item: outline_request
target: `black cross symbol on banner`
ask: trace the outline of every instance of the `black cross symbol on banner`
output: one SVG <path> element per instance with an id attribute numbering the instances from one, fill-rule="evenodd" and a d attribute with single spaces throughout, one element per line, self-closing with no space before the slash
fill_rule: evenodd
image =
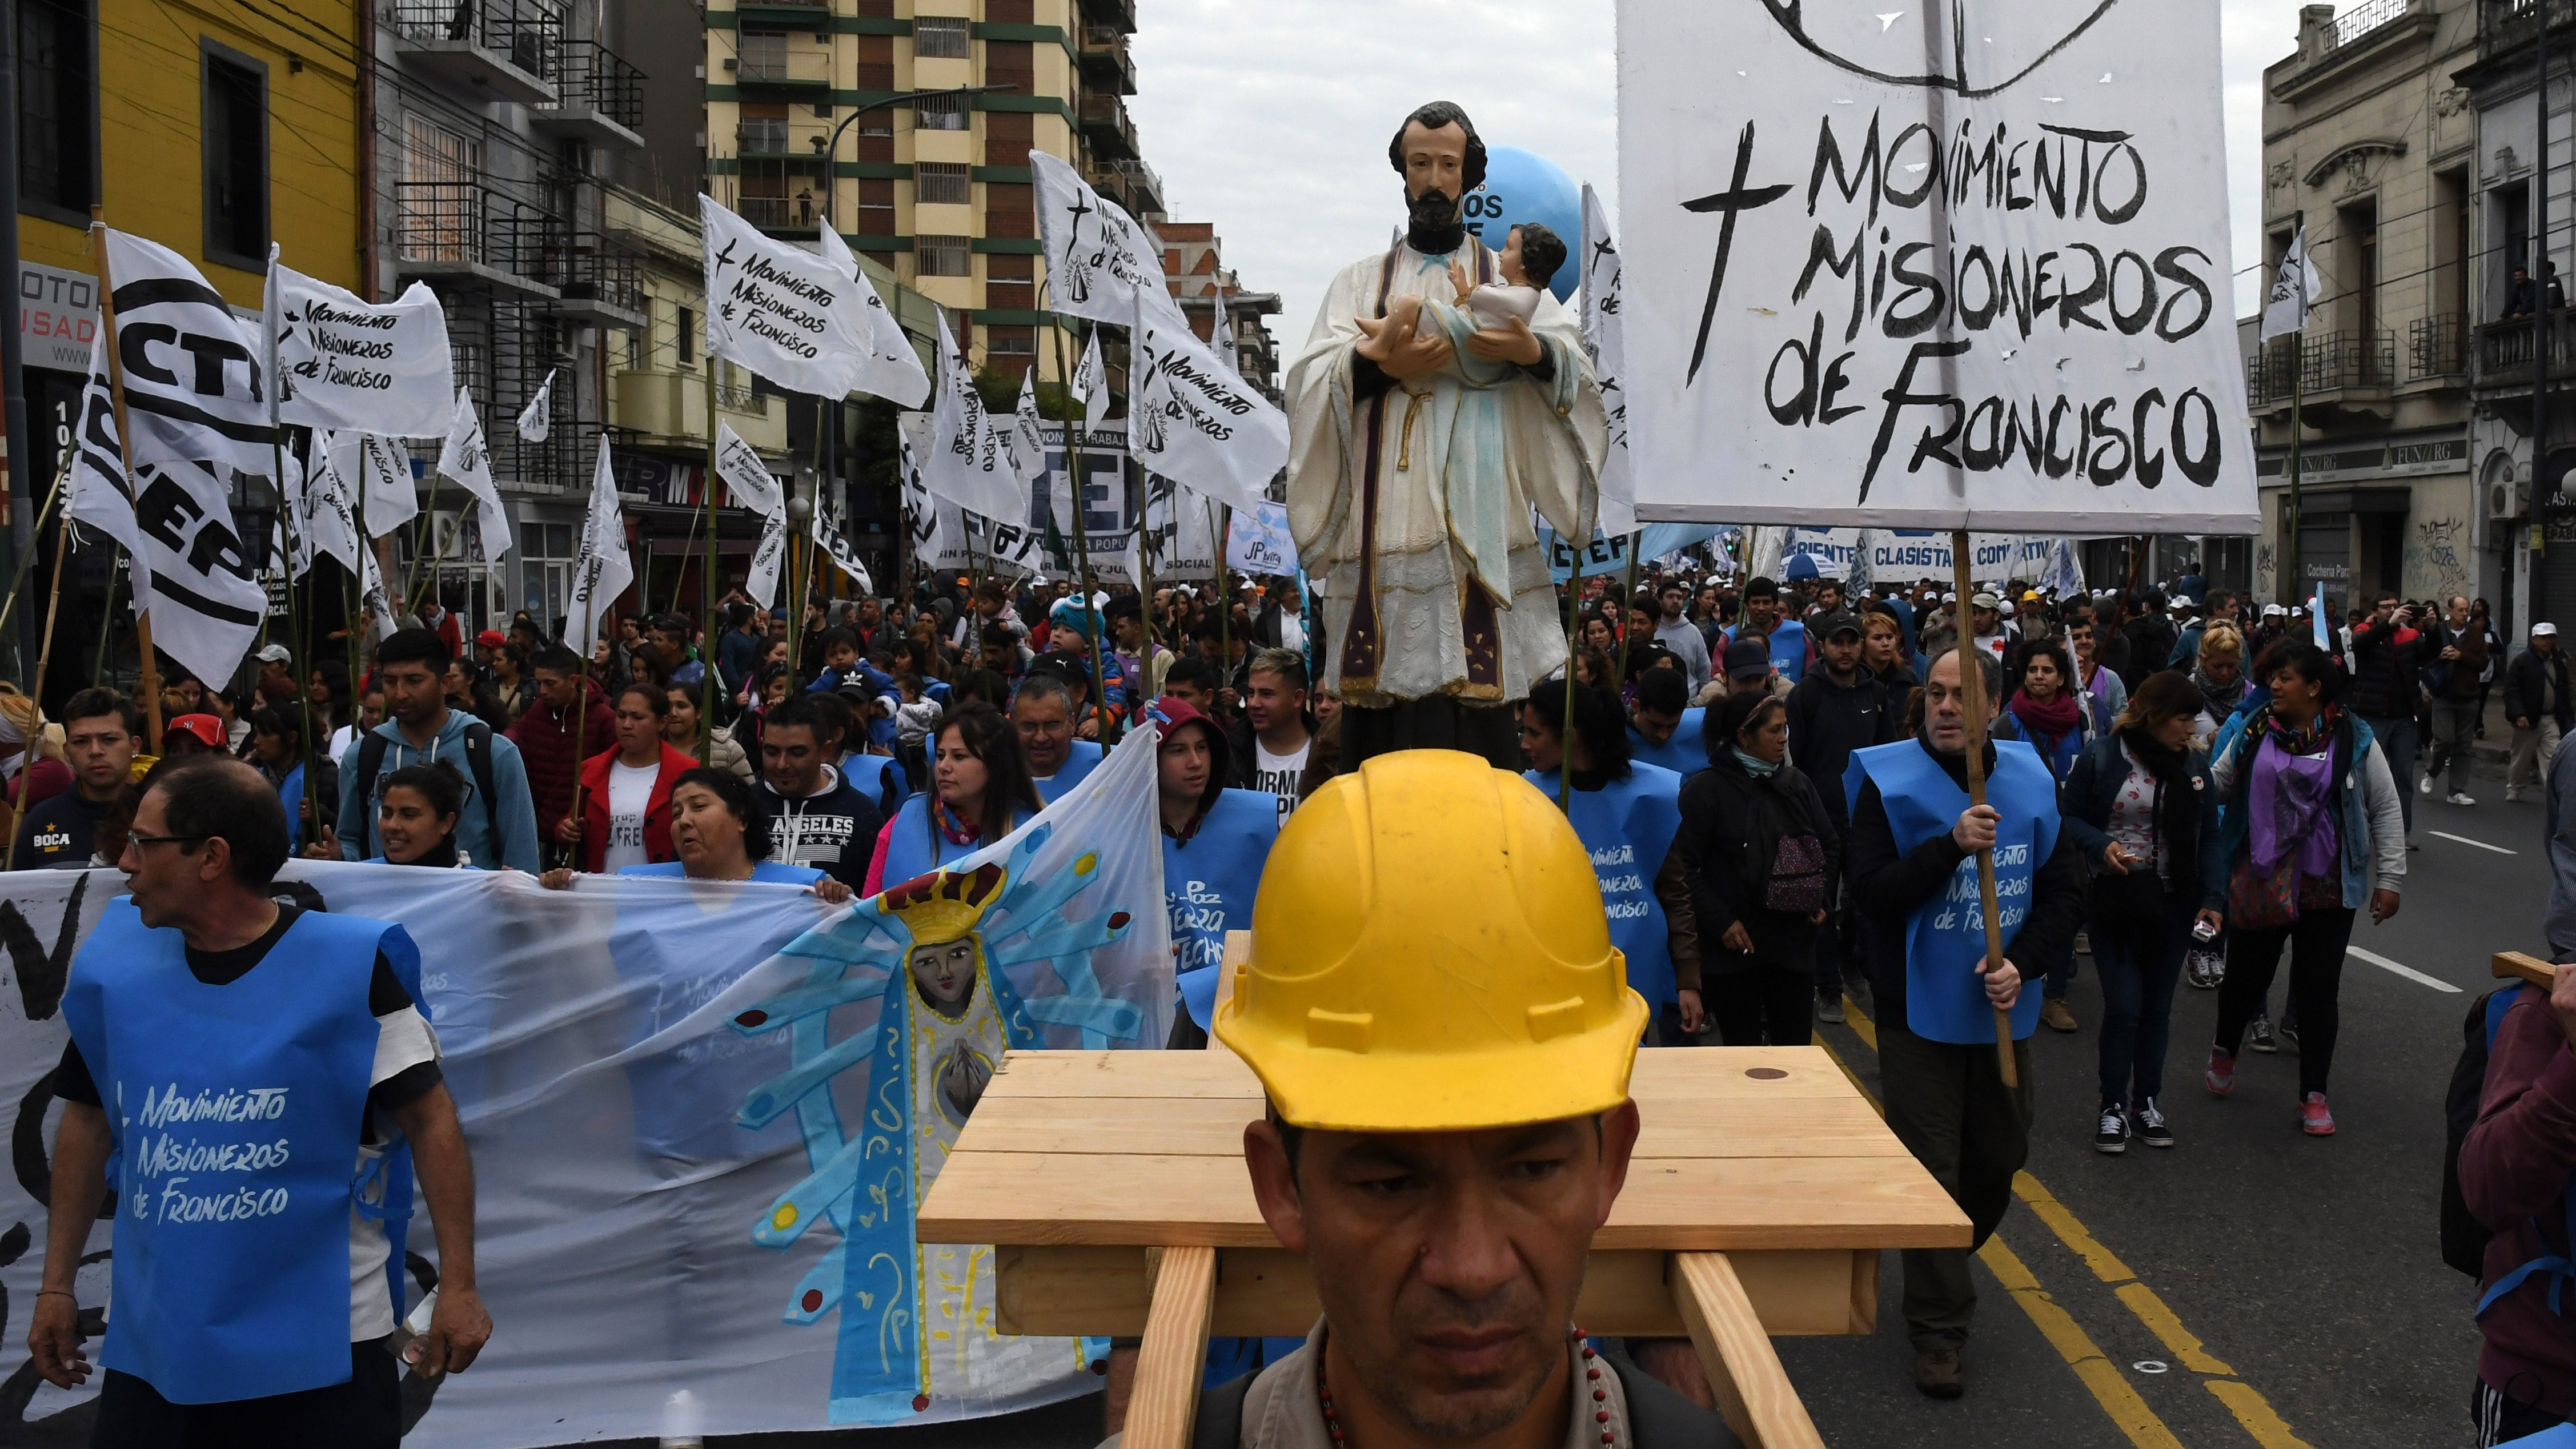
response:
<path id="1" fill-rule="evenodd" d="M 1741 132 L 1729 190 L 1683 202 L 1683 209 L 1696 213 L 1721 212 L 1724 217 L 1686 382 L 1693 381 L 1704 359 L 1708 336 L 1728 265 L 1739 214 L 1774 202 L 1791 189 L 1786 183 L 1750 189 L 1746 186 L 1755 138 L 1755 124 L 1748 121 Z"/>

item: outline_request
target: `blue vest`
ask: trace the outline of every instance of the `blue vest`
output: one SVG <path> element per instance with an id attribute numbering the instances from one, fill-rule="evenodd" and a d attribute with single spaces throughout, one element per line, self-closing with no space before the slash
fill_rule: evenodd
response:
<path id="1" fill-rule="evenodd" d="M 1775 625 L 1768 637 L 1771 663 L 1780 675 L 1794 684 L 1802 681 L 1807 659 L 1807 637 L 1803 623 L 1784 619 Z M 1740 629 L 1729 629 L 1725 636 L 1731 643 Z"/>
<path id="2" fill-rule="evenodd" d="M 368 992 L 380 950 L 419 1004 L 418 954 L 398 924 L 303 911 L 260 965 L 229 985 L 205 985 L 189 971 L 179 930 L 145 928 L 130 898 L 115 899 L 74 960 L 61 1010 L 102 1097 L 112 1141 L 106 1177 L 117 1196 L 112 1307 L 102 1363 L 142 1379 L 175 1404 L 227 1403 L 349 1381 L 349 1221 L 352 1210 L 386 1219 L 396 1273 L 404 1244 L 392 1207 L 409 1217 L 408 1149 L 396 1143 L 361 1176 L 356 1161 L 378 1037 Z"/>
<path id="3" fill-rule="evenodd" d="M 877 807 L 881 815 L 890 818 L 912 793 L 910 777 L 902 761 L 892 756 L 857 755 L 845 759 L 840 766 L 844 778 Z"/>
<path id="4" fill-rule="evenodd" d="M 925 793 L 907 799 L 897 814 L 887 839 L 880 875 L 882 887 L 888 889 L 971 855 L 993 842 L 983 840 L 967 846 L 950 842 L 945 833 L 935 830 L 929 818 L 930 795 Z M 1015 829 L 1029 817 L 1015 809 L 1013 823 Z M 1068 762 L 1067 773 L 1074 767 Z"/>
<path id="5" fill-rule="evenodd" d="M 286 817 L 291 852 L 300 854 L 304 843 L 301 833 L 301 803 L 305 770 L 299 761 L 278 784 L 277 788 Z"/>
<path id="6" fill-rule="evenodd" d="M 763 860 L 754 862 L 751 883 L 780 883 L 802 886 L 809 886 L 824 878 L 824 873 L 814 868 Z M 619 869 L 618 875 L 686 879 L 683 862 L 668 862 L 631 865 Z"/>
<path id="7" fill-rule="evenodd" d="M 1976 858 L 1963 858 L 1942 895 L 1916 909 L 1908 922 L 1906 976 L 1908 1028 L 1921 1038 L 1973 1046 L 1994 1041 L 1992 1010 L 1976 967 L 1986 952 Z M 2029 910 L 2038 867 L 2053 850 L 2059 825 L 2055 782 L 2028 743 L 1996 741 L 1994 770 L 1987 782 L 1987 801 L 2001 815 L 1993 854 L 2002 939 L 2008 948 Z M 1854 810 L 1864 779 L 1877 785 L 1899 854 L 1950 830 L 1970 802 L 1967 792 L 1939 766 L 1917 738 L 1855 751 L 1844 781 L 1847 807 Z M 2027 1038 L 2035 1028 L 2041 1004 L 2032 975 L 2025 975 L 2025 987 L 2011 1014 L 2015 1040 Z"/>
<path id="8" fill-rule="evenodd" d="M 1632 761 L 1658 766 L 1684 778 L 1708 767 L 1704 738 L 1705 708 L 1689 708 L 1682 713 L 1672 736 L 1664 745 L 1653 745 L 1631 724 L 1629 731 Z"/>
<path id="9" fill-rule="evenodd" d="M 1225 788 L 1187 843 L 1162 835 L 1163 875 L 1180 989 L 1196 1023 L 1209 1025 L 1227 931 L 1249 929 L 1258 885 L 1278 828 L 1277 796 L 1269 793 Z"/>
<path id="10" fill-rule="evenodd" d="M 1076 739 L 1071 742 L 1067 761 L 1051 779 L 1033 781 L 1043 803 L 1051 805 L 1064 793 L 1085 779 L 1104 759 L 1103 747 L 1096 741 Z"/>
<path id="11" fill-rule="evenodd" d="M 1629 775 L 1596 791 L 1573 790 L 1568 817 L 1594 863 L 1613 944 L 1625 955 L 1627 983 L 1651 1005 L 1660 1006 L 1677 1002 L 1677 985 L 1669 947 L 1669 923 L 1653 884 L 1672 848 L 1680 823 L 1677 800 L 1681 779 L 1675 772 L 1650 764 L 1632 764 Z M 1557 773 L 1531 771 L 1524 776 L 1553 802 L 1560 792 Z"/>

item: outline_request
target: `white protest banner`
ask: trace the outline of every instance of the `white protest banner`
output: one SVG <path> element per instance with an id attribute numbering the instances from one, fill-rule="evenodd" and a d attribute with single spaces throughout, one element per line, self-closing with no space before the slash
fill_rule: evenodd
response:
<path id="1" fill-rule="evenodd" d="M 510 524 L 490 471 L 490 458 L 483 427 L 469 391 L 461 385 L 456 393 L 452 418 L 437 466 L 442 476 L 464 488 L 478 503 L 477 517 L 483 557 L 495 561 L 515 546 Z"/>
<path id="2" fill-rule="evenodd" d="M 1078 547 L 1086 552 L 1096 579 L 1122 578 L 1131 583 L 1138 581 L 1128 571 L 1127 550 L 1141 510 L 1126 452 L 1127 434 L 1115 424 L 1097 430 L 1053 422 L 1041 424 L 1045 513 L 1038 512 L 1034 499 L 1028 518 L 1030 528 L 1042 536 L 1050 517 L 1058 530 L 1069 561 Z M 1081 466 L 1078 484 L 1071 443 L 1079 445 Z"/>
<path id="3" fill-rule="evenodd" d="M 861 597 L 875 593 L 872 579 L 848 538 L 840 507 L 833 497 L 837 489 L 826 487 L 821 490 L 812 513 L 809 530 L 812 542 L 825 558 L 842 571 L 856 586 Z"/>
<path id="4" fill-rule="evenodd" d="M 204 463 L 227 475 L 234 470 L 266 478 L 276 471 L 274 418 L 262 373 L 267 353 L 258 324 L 238 320 L 223 299 L 183 256 L 157 243 L 108 228 L 98 228 L 106 249 L 130 458 L 139 473 L 145 466 Z"/>
<path id="5" fill-rule="evenodd" d="M 634 581 L 625 528 L 607 440 L 602 438 L 587 512 L 574 563 L 564 625 L 564 644 L 586 659 L 611 607 Z"/>
<path id="6" fill-rule="evenodd" d="M 74 455 L 63 507 L 68 518 L 99 529 L 124 548 L 128 558 L 141 558 L 143 546 L 113 404 L 104 333 L 93 338 L 89 371 L 72 440 Z M 133 611 L 139 616 L 152 606 L 149 570 L 137 567 L 131 571 Z"/>
<path id="7" fill-rule="evenodd" d="M 1285 414 L 1220 362 L 1184 321 L 1146 309 L 1131 317 L 1128 427 L 1130 448 L 1141 465 L 1242 511 L 1254 510 L 1288 459 L 1289 431 Z"/>
<path id="8" fill-rule="evenodd" d="M 360 572 L 359 558 L 364 549 L 344 470 L 357 464 L 361 450 L 359 433 L 316 431 L 309 439 L 298 485 L 289 496 L 296 519 L 291 561 L 292 570 L 299 577 L 308 572 L 317 555 L 335 558 L 354 575 Z"/>
<path id="9" fill-rule="evenodd" d="M 1815 577 L 1847 581 L 1860 565 L 1864 541 L 1863 530 L 1852 528 L 1793 527 L 1785 530 L 1779 567 L 1783 578 Z M 1793 571 L 1793 562 L 1800 559 L 1806 560 L 1805 569 Z"/>
<path id="10" fill-rule="evenodd" d="M 834 227 L 827 225 L 819 230 L 819 246 L 826 263 L 842 275 L 858 295 L 868 327 L 868 352 L 855 368 L 854 388 L 893 402 L 902 408 L 917 408 L 928 396 L 931 384 L 912 342 L 864 273 L 861 265 Z"/>
<path id="11" fill-rule="evenodd" d="M 1625 573 L 1631 539 L 1641 539 L 1637 554 L 1641 563 L 1661 559 L 1730 530 L 1728 525 L 1649 524 L 1638 530 L 1615 534 L 1598 531 L 1581 556 L 1582 573 L 1587 577 Z M 1551 573 L 1558 583 L 1568 582 L 1576 561 L 1572 551 L 1543 519 L 1536 524 L 1540 544 L 1548 550 Z"/>
<path id="12" fill-rule="evenodd" d="M 1864 576 L 1881 584 L 1931 579 L 1947 586 L 1954 577 L 1951 533 L 1922 530 L 1868 530 L 1865 537 Z M 2050 537 L 1978 533 L 1971 536 L 1971 577 L 1980 583 L 2000 583 L 2016 577 L 2035 581 L 2049 564 Z"/>
<path id="13" fill-rule="evenodd" d="M 1106 418 L 1111 398 L 1111 391 L 1100 352 L 1099 333 L 1096 328 L 1090 333 L 1072 379 L 1072 391 L 1083 403 L 1085 425 L 1097 428 Z"/>
<path id="14" fill-rule="evenodd" d="M 2264 343 L 2305 329 L 2312 305 L 2323 297 L 2324 283 L 2308 251 L 2303 223 L 2296 230 L 2267 293 L 2258 339 Z"/>
<path id="15" fill-rule="evenodd" d="M 1159 1046 L 1168 1031 L 1173 991 L 1148 732 L 1144 766 L 1117 754 L 1040 817 L 958 868 L 984 887 L 955 912 L 825 906 L 795 886 L 587 876 L 562 893 L 509 873 L 294 861 L 278 892 L 310 908 L 400 922 L 422 951 L 420 983 L 475 1165 L 480 1291 L 506 1333 L 472 1373 L 403 1385 L 420 1419 L 406 1441 L 439 1449 L 494 1449 L 661 1436 L 682 1390 L 709 1427 L 753 1433 L 980 1417 L 1095 1392 L 1101 1344 L 1002 1337 L 991 1328 L 991 1250 L 910 1243 L 913 1213 L 958 1125 L 905 1088 L 935 1079 L 934 1052 L 873 1051 L 890 1030 L 931 1019 L 902 954 L 946 928 L 981 948 L 962 1017 L 937 1031 L 939 1052 L 963 1038 L 992 1062 L 1006 1049 Z M 61 1109 L 45 1084 L 68 1040 L 58 1004 L 77 949 L 125 880 L 104 870 L 19 872 L 0 882 L 0 941 L 16 986 L 0 993 L 0 1090 L 21 1147 L 20 1172 L 0 1176 L 0 1282 L 11 1305 L 32 1303 L 46 1255 L 47 1204 L 28 1187 Z M 0 1421 L 85 1438 L 80 1419 L 58 1418 L 97 1394 L 34 1384 L 21 1313 L 0 1345 L 0 1376 L 15 1398 Z M 918 1174 L 827 1189 L 815 1171 L 863 1141 L 881 1091 L 898 1140 L 921 1133 Z M 115 1223 L 96 1223 L 72 1288 L 95 1331 L 115 1270 Z M 825 986 L 839 1010 L 808 1019 L 787 992 Z M 435 1265 L 437 1238 L 423 1204 L 406 1248 Z M 782 1199 L 812 1207 L 801 1236 L 776 1228 Z M 888 1187 L 892 1217 L 865 1212 L 871 1186 Z M 923 1342 L 952 1315 L 970 1337 Z M 873 1260 L 888 1239 L 898 1276 Z"/>
<path id="16" fill-rule="evenodd" d="M 746 575 L 745 594 L 759 608 L 775 608 L 778 601 L 778 589 L 785 562 L 788 521 L 784 508 L 763 516 L 762 531 Z"/>
<path id="17" fill-rule="evenodd" d="M 717 470 L 735 503 L 757 513 L 768 514 L 783 511 L 785 504 L 783 491 L 777 478 L 755 448 L 739 437 L 727 422 L 719 422 L 716 455 Z"/>
<path id="18" fill-rule="evenodd" d="M 371 430 L 385 435 L 433 437 L 446 431 L 455 383 L 444 313 L 434 292 L 417 280 L 391 304 L 368 303 L 342 288 L 305 275 L 276 261 L 272 247 L 266 310 L 273 348 L 278 421 L 321 429 Z"/>
<path id="19" fill-rule="evenodd" d="M 1604 408 L 1608 440 L 1599 477 L 1598 531 L 1608 536 L 1636 531 L 1634 478 L 1629 453 L 1625 394 L 1619 384 L 1625 361 L 1621 262 L 1605 213 L 1591 184 L 1582 186 L 1583 239 L 1580 325 L 1584 346 L 1593 366 Z"/>
<path id="20" fill-rule="evenodd" d="M 1156 576 L 1168 579 L 1210 579 L 1217 573 L 1213 503 L 1164 476 L 1146 473 L 1145 523 Z"/>
<path id="21" fill-rule="evenodd" d="M 1277 576 L 1294 574 L 1299 568 L 1297 551 L 1289 529 L 1286 506 L 1265 500 L 1254 510 L 1234 510 L 1228 519 L 1227 562 L 1232 568 L 1246 573 Z"/>
<path id="22" fill-rule="evenodd" d="M 914 559 L 934 569 L 971 569 L 974 565 L 967 549 L 961 511 L 954 505 L 931 494 L 920 479 L 919 457 L 929 444 L 930 415 L 916 411 L 898 413 L 896 429 L 908 550 Z"/>
<path id="23" fill-rule="evenodd" d="M 1961 0 L 1874 13 L 1859 5 L 1620 0 L 1621 191 L 1627 288 L 1625 389 L 1640 515 L 1671 519 L 2060 532 L 2255 532 L 2260 520 L 2230 293 L 2217 0 L 2056 5 L 2039 0 Z"/>
<path id="24" fill-rule="evenodd" d="M 369 537 L 380 537 L 411 521 L 420 511 L 410 457 L 405 449 L 391 437 L 365 433 L 361 450 L 363 512 Z"/>
<path id="25" fill-rule="evenodd" d="M 1058 313 L 1126 327 L 1140 309 L 1186 328 L 1180 308 L 1169 292 L 1158 240 L 1121 207 L 1099 195 L 1068 163 L 1042 151 L 1030 152 L 1039 229 L 1047 267 L 1047 306 Z"/>
<path id="26" fill-rule="evenodd" d="M 890 386 L 873 311 L 885 310 L 853 264 L 847 273 L 832 260 L 769 237 L 703 193 L 700 198 L 706 298 L 705 341 L 709 356 L 730 360 L 789 390 L 838 399 L 871 383 Z M 919 394 L 896 401 L 917 404 Z"/>
<path id="27" fill-rule="evenodd" d="M 550 368 L 544 380 L 517 417 L 515 427 L 519 436 L 531 442 L 543 443 L 550 436 L 551 424 L 551 391 L 558 369 Z"/>
<path id="28" fill-rule="evenodd" d="M 1023 487 L 1033 487 L 1044 478 L 1046 471 L 1046 447 L 1044 423 L 1040 415 L 1035 389 L 1035 368 L 1031 367 L 1024 375 L 1023 384 L 1010 422 L 1003 434 L 1005 450 Z"/>
<path id="29" fill-rule="evenodd" d="M 1017 476 L 1002 432 L 996 428 L 973 384 L 971 363 L 951 335 L 944 310 L 937 316 L 938 371 L 933 405 L 931 445 L 920 461 L 924 484 L 934 493 L 995 521 L 1018 522 L 1026 519 L 1030 500 L 1025 481 Z"/>

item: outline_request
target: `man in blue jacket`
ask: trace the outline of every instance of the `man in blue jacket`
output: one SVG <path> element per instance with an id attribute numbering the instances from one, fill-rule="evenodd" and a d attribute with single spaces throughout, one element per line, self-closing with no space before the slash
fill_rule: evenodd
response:
<path id="1" fill-rule="evenodd" d="M 454 842 L 462 862 L 484 869 L 518 869 L 533 875 L 542 870 L 531 792 L 517 745 L 482 722 L 447 708 L 442 679 L 452 656 L 447 641 L 427 629 L 405 629 L 387 638 L 377 654 L 377 680 L 384 690 L 388 719 L 350 744 L 340 763 L 338 851 L 344 860 L 364 860 L 381 853 L 375 833 L 382 780 L 403 767 L 446 760 L 465 779 L 470 793 L 456 823 Z"/>

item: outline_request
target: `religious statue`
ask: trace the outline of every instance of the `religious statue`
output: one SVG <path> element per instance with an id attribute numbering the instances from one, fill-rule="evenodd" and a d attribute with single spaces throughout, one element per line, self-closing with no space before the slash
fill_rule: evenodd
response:
<path id="1" fill-rule="evenodd" d="M 1412 112 L 1388 149 L 1408 195 L 1409 230 L 1389 252 L 1353 263 L 1337 276 L 1286 382 L 1293 437 L 1287 491 L 1290 524 L 1308 569 L 1324 571 L 1327 641 L 1342 703 L 1342 766 L 1406 747 L 1460 748 L 1518 770 L 1517 700 L 1568 657 L 1550 574 L 1532 522 L 1533 508 L 1562 537 L 1588 540 L 1594 529 L 1607 432 L 1602 402 L 1574 317 L 1543 288 L 1565 246 L 1542 227 L 1515 228 L 1509 272 L 1494 249 L 1464 229 L 1461 200 L 1483 182 L 1485 147 L 1462 109 L 1442 101 Z"/>

